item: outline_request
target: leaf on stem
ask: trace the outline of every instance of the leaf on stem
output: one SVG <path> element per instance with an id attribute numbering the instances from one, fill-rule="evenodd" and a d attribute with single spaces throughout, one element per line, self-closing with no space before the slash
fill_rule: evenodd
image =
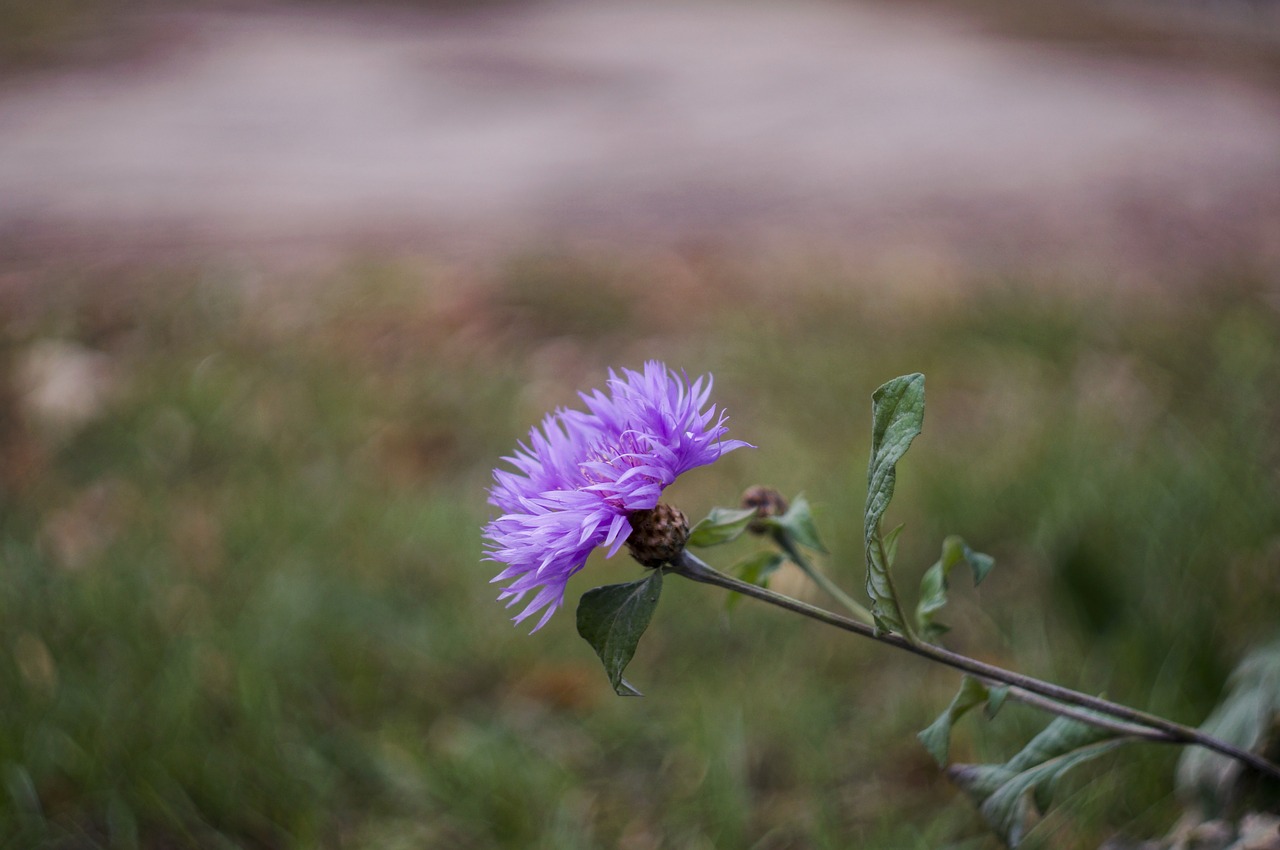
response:
<path id="1" fill-rule="evenodd" d="M 735 565 L 734 569 L 743 581 L 762 587 L 767 587 L 771 576 L 785 563 L 786 559 L 784 555 L 775 552 L 761 551 L 755 555 Z M 729 594 L 726 600 L 726 608 L 732 610 L 742 598 L 742 594 L 734 592 Z"/>
<path id="2" fill-rule="evenodd" d="M 1205 733 L 1246 750 L 1260 753 L 1267 750 L 1268 738 L 1280 734 L 1280 638 L 1249 653 L 1234 670 L 1228 682 L 1229 693 L 1199 729 Z M 1201 747 L 1187 747 L 1181 755 L 1177 771 L 1177 787 L 1184 796 L 1194 797 L 1207 806 L 1210 814 L 1220 814 L 1237 795 L 1237 786 L 1242 778 L 1242 764 L 1238 761 Z"/>
<path id="3" fill-rule="evenodd" d="M 698 522 L 690 533 L 687 545 L 702 548 L 726 543 L 736 539 L 746 530 L 756 514 L 756 508 L 736 509 L 717 507 L 711 510 L 708 516 Z"/>
<path id="4" fill-rule="evenodd" d="M 985 716 L 989 719 L 994 719 L 1006 701 L 1010 690 L 1009 685 L 999 684 L 988 688 L 988 695 L 986 707 L 984 709 Z"/>
<path id="5" fill-rule="evenodd" d="M 959 690 L 949 705 L 930 726 L 918 733 L 917 737 L 932 756 L 940 767 L 945 767 L 948 762 L 951 733 L 954 723 L 972 708 L 989 700 L 992 692 L 977 679 L 966 675 L 963 679 Z"/>
<path id="6" fill-rule="evenodd" d="M 621 696 L 642 696 L 639 692 L 622 677 L 623 672 L 633 657 L 639 641 L 647 627 L 659 600 L 662 584 L 662 570 L 653 570 L 643 579 L 628 583 L 598 587 L 583 593 L 577 609 L 577 628 L 579 633 L 593 648 L 599 656 L 615 692 Z"/>
<path id="7" fill-rule="evenodd" d="M 1072 767 L 1094 758 L 1130 740 L 1114 733 L 1067 717 L 1058 717 L 1026 745 L 1024 749 L 1004 764 L 955 764 L 947 770 L 947 775 L 975 801 L 983 818 L 1007 846 L 1015 849 L 1026 834 L 1034 811 L 1042 814 L 1049 809 L 1060 778 Z"/>
<path id="8" fill-rule="evenodd" d="M 885 560 L 888 567 L 891 569 L 896 560 L 897 550 L 897 542 L 898 538 L 905 527 L 905 524 L 900 524 L 883 536 L 883 543 L 885 555 Z"/>
<path id="9" fill-rule="evenodd" d="M 765 526 L 782 532 L 790 536 L 793 541 L 815 551 L 826 554 L 827 550 L 819 537 L 809 501 L 802 493 L 795 497 L 787 511 L 780 516 L 764 518 L 763 522 Z"/>
<path id="10" fill-rule="evenodd" d="M 924 575 L 921 582 L 919 601 L 916 610 L 916 622 L 919 633 L 924 640 L 932 641 L 948 630 L 947 626 L 935 620 L 935 616 L 947 603 L 947 592 L 949 585 L 949 575 L 953 567 L 962 562 L 967 563 L 973 573 L 975 587 L 981 582 L 994 566 L 994 559 L 987 555 L 974 551 L 967 546 L 962 538 L 952 535 L 944 540 L 940 558 Z"/>
<path id="11" fill-rule="evenodd" d="M 864 518 L 864 540 L 868 569 L 866 589 L 873 602 L 872 609 L 878 626 L 881 630 L 910 634 L 889 573 L 888 545 L 881 535 L 881 522 L 893 495 L 896 478 L 896 466 L 922 428 L 924 408 L 924 375 L 916 373 L 892 379 L 873 393 L 873 425 L 872 448 L 868 474 L 868 494 Z"/>

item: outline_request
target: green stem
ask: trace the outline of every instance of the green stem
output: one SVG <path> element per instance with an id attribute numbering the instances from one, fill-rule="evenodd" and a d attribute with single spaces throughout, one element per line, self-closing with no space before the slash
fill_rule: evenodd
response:
<path id="1" fill-rule="evenodd" d="M 906 651 L 986 680 L 999 682 L 1048 699 L 1035 702 L 1040 707 L 1052 711 L 1054 701 L 1102 713 L 1116 719 L 1163 733 L 1162 741 L 1199 745 L 1239 761 L 1274 779 L 1280 780 L 1280 767 L 1256 755 L 1189 727 L 1100 698 L 1095 697 L 969 658 L 928 643 L 913 643 L 894 633 L 878 633 L 874 627 L 758 586 L 721 574 L 686 550 L 667 571 L 700 583 L 708 584 L 743 594 L 807 617 Z M 1072 712 L 1070 716 L 1092 723 L 1087 714 Z M 1094 723 L 1104 728 L 1115 729 L 1114 723 Z"/>
<path id="2" fill-rule="evenodd" d="M 874 618 L 870 610 L 859 603 L 813 565 L 785 531 L 775 530 L 772 536 L 776 543 L 801 571 L 823 590 L 834 598 L 860 621 L 870 626 L 874 625 Z"/>

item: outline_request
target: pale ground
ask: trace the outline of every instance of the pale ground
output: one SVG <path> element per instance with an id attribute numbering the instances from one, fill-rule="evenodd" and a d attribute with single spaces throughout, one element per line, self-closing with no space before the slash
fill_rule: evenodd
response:
<path id="1" fill-rule="evenodd" d="M 588 245 L 620 250 L 658 246 L 835 252 L 890 265 L 970 260 L 1101 271 L 1137 265 L 1165 271 L 1243 262 L 1280 269 L 1280 102 L 1274 93 L 1215 71 L 998 39 L 969 22 L 877 5 L 746 2 L 553 2 L 460 16 L 344 12 L 323 8 L 181 14 L 149 20 L 154 48 L 127 62 L 30 74 L 0 84 L 0 239 L 10 253 L 23 255 L 132 250 L 177 252 L 393 245 L 448 255 L 503 255 L 541 245 Z"/>

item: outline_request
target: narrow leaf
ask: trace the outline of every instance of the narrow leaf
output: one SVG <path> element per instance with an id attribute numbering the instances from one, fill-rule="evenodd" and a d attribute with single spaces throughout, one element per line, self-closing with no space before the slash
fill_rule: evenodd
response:
<path id="1" fill-rule="evenodd" d="M 702 548 L 727 543 L 737 538 L 746 530 L 756 513 L 755 508 L 735 509 L 716 507 L 711 510 L 708 516 L 698 522 L 689 534 L 688 545 Z"/>
<path id="2" fill-rule="evenodd" d="M 1048 809 L 1058 782 L 1068 770 L 1131 740 L 1071 718 L 1059 717 L 1028 743 L 1020 752 L 1003 765 L 955 765 L 948 769 L 948 776 L 974 799 L 983 818 L 1009 847 L 1016 848 L 1026 834 L 1032 815 L 1032 806 L 1041 813 Z"/>
<path id="3" fill-rule="evenodd" d="M 930 726 L 918 733 L 917 737 L 941 767 L 945 767 L 948 760 L 951 734 L 954 723 L 969 710 L 990 699 L 990 690 L 975 678 L 965 676 L 957 693 L 949 705 Z"/>
<path id="4" fill-rule="evenodd" d="M 1007 699 L 1009 692 L 1009 686 L 1005 685 L 997 685 L 990 688 L 984 713 L 988 719 L 994 719 Z"/>
<path id="5" fill-rule="evenodd" d="M 887 565 L 891 568 L 896 560 L 898 539 L 906 524 L 900 524 L 883 537 L 883 542 Z"/>
<path id="6" fill-rule="evenodd" d="M 658 603 L 662 585 L 662 574 L 660 570 L 653 570 L 643 579 L 633 582 L 595 588 L 584 593 L 580 600 L 577 611 L 577 626 L 579 634 L 590 644 L 599 656 L 615 692 L 621 696 L 640 696 L 642 695 L 621 676 L 632 657 Z"/>
<path id="7" fill-rule="evenodd" d="M 873 396 L 873 425 L 872 448 L 868 474 L 868 493 L 864 519 L 864 539 L 868 570 L 866 587 L 878 627 L 884 630 L 907 633 L 906 622 L 890 576 L 887 549 L 881 534 L 881 522 L 893 495 L 896 478 L 896 466 L 922 428 L 924 408 L 924 376 L 916 373 L 891 380 L 876 390 Z"/>
<path id="8" fill-rule="evenodd" d="M 810 549 L 823 553 L 828 552 L 818 534 L 810 505 L 806 497 L 802 494 L 795 497 L 787 511 L 782 516 L 766 518 L 764 522 L 767 526 L 785 532 L 796 542 Z"/>
<path id="9" fill-rule="evenodd" d="M 986 554 L 973 551 L 965 544 L 964 549 L 965 562 L 970 566 L 974 581 L 975 587 L 979 585 L 991 571 L 995 564 L 995 559 Z"/>
<path id="10" fill-rule="evenodd" d="M 1012 777 L 984 802 L 979 813 L 1002 837 L 1010 847 L 1018 846 L 1030 825 L 1030 810 L 1026 792 L 1031 791 L 1034 804 L 1038 813 L 1043 814 L 1049 807 L 1054 789 L 1063 774 L 1074 767 L 1104 754 L 1126 742 L 1125 740 L 1105 740 L 1081 747 L 1030 768 Z"/>
<path id="11" fill-rule="evenodd" d="M 1280 728 L 1280 638 L 1251 651 L 1239 664 L 1228 681 L 1229 693 L 1200 728 L 1204 732 L 1246 750 L 1259 753 L 1265 752 Z M 1242 763 L 1203 748 L 1189 746 L 1181 755 L 1177 771 L 1177 787 L 1184 795 L 1196 797 L 1208 807 L 1211 814 L 1219 814 L 1235 796 L 1242 769 Z"/>
<path id="12" fill-rule="evenodd" d="M 737 573 L 743 581 L 762 587 L 767 587 L 771 577 L 785 562 L 786 558 L 782 554 L 768 551 L 761 551 L 755 555 L 736 564 L 732 571 Z M 726 608 L 732 610 L 743 597 L 738 593 L 730 593 L 726 599 Z"/>
<path id="13" fill-rule="evenodd" d="M 995 562 L 990 556 L 971 550 L 959 536 L 948 536 L 944 541 L 940 558 L 922 577 L 919 600 L 916 610 L 916 624 L 922 638 L 932 640 L 947 631 L 948 627 L 936 621 L 935 616 L 947 603 L 950 573 L 953 567 L 962 562 L 969 564 L 976 586 L 989 573 Z"/>
<path id="14" fill-rule="evenodd" d="M 735 568 L 742 580 L 760 586 L 766 586 L 769 579 L 781 566 L 786 560 L 785 556 L 780 553 L 763 551 L 739 563 Z"/>
<path id="15" fill-rule="evenodd" d="M 1084 746 L 1116 737 L 1116 733 L 1069 717 L 1058 716 L 1029 742 L 1023 749 L 1006 763 L 1006 767 L 1016 771 L 1023 771 Z"/>

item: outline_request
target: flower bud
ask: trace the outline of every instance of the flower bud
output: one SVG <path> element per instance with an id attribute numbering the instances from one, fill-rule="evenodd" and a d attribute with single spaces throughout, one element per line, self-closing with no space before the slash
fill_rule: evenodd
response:
<path id="1" fill-rule="evenodd" d="M 744 508 L 752 508 L 756 510 L 757 517 L 761 519 L 784 515 L 788 509 L 788 504 L 781 494 L 775 489 L 761 485 L 755 485 L 745 490 L 742 496 L 741 503 Z M 754 534 L 760 535 L 769 532 L 768 527 L 757 519 L 752 521 L 747 530 Z"/>
<path id="2" fill-rule="evenodd" d="M 629 517 L 633 531 L 627 539 L 627 545 L 633 557 L 644 566 L 654 568 L 673 563 L 685 548 L 689 535 L 690 527 L 687 519 L 681 511 L 663 503 L 659 503 L 654 509 L 632 512 Z"/>

